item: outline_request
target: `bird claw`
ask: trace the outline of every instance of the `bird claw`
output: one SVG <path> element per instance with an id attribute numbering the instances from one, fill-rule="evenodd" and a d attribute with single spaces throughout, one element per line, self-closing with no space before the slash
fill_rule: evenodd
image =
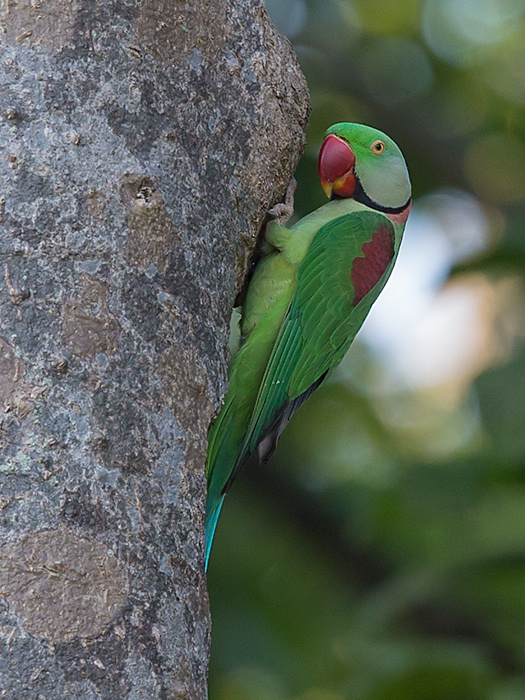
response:
<path id="1" fill-rule="evenodd" d="M 279 225 L 284 225 L 294 212 L 294 195 L 297 184 L 296 178 L 292 178 L 289 184 L 285 195 L 284 202 L 278 203 L 268 210 L 266 212 L 269 216 L 276 220 Z"/>

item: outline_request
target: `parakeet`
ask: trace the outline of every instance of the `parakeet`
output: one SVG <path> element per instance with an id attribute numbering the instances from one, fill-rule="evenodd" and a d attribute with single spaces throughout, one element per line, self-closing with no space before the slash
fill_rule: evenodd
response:
<path id="1" fill-rule="evenodd" d="M 303 218 L 289 229 L 272 220 L 266 228 L 265 253 L 256 267 L 247 292 L 241 319 L 241 343 L 230 370 L 229 387 L 222 409 L 210 429 L 206 471 L 208 483 L 206 514 L 206 568 L 217 522 L 226 493 L 248 457 L 257 450 L 260 462 L 266 462 L 275 449 L 279 437 L 293 414 L 341 361 L 390 275 L 396 259 L 411 205 L 411 186 L 407 168 L 401 151 L 387 135 L 371 127 L 352 123 L 337 123 L 327 130 L 319 155 L 318 170 L 321 185 L 331 201 Z"/>

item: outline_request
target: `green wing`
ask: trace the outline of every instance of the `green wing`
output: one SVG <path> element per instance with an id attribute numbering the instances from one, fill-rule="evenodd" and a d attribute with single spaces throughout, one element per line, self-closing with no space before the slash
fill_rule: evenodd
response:
<path id="1" fill-rule="evenodd" d="M 262 459 L 267 459 L 275 447 L 278 438 L 291 416 L 321 382 L 326 374 L 341 361 L 388 278 L 394 264 L 395 234 L 393 225 L 385 215 L 369 211 L 359 211 L 339 217 L 322 226 L 315 236 L 299 268 L 297 287 L 272 351 L 256 401 L 241 453 L 246 454 L 254 452 L 260 443 L 259 454 Z M 351 272 L 357 258 L 369 257 L 377 280 L 363 298 L 358 298 L 352 282 Z M 374 234 L 379 232 L 390 241 L 391 253 L 382 264 L 372 259 L 374 251 L 363 253 L 363 246 L 373 241 Z M 260 441 L 270 432 L 265 444 Z"/>

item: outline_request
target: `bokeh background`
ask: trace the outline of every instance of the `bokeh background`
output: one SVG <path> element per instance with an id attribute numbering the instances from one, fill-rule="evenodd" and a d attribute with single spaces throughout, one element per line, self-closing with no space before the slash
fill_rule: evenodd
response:
<path id="1" fill-rule="evenodd" d="M 379 127 L 397 140 L 407 159 L 414 187 L 414 204 L 395 272 L 340 369 L 293 418 L 268 468 L 246 468 L 225 502 L 211 559 L 209 581 L 213 620 L 210 700 L 525 700 L 525 0 L 268 0 L 267 7 L 277 27 L 291 38 L 310 86 L 313 106 L 306 152 L 297 172 L 296 211 L 300 217 L 325 202 L 316 177 L 316 160 L 325 127 L 336 121 L 359 121 Z"/>

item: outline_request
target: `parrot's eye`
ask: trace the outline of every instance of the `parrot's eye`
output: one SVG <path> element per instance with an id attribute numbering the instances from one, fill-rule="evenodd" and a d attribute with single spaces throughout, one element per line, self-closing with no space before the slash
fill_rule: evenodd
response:
<path id="1" fill-rule="evenodd" d="M 379 155 L 383 153 L 385 150 L 385 145 L 381 140 L 377 140 L 372 144 L 371 149 L 374 153 Z"/>

